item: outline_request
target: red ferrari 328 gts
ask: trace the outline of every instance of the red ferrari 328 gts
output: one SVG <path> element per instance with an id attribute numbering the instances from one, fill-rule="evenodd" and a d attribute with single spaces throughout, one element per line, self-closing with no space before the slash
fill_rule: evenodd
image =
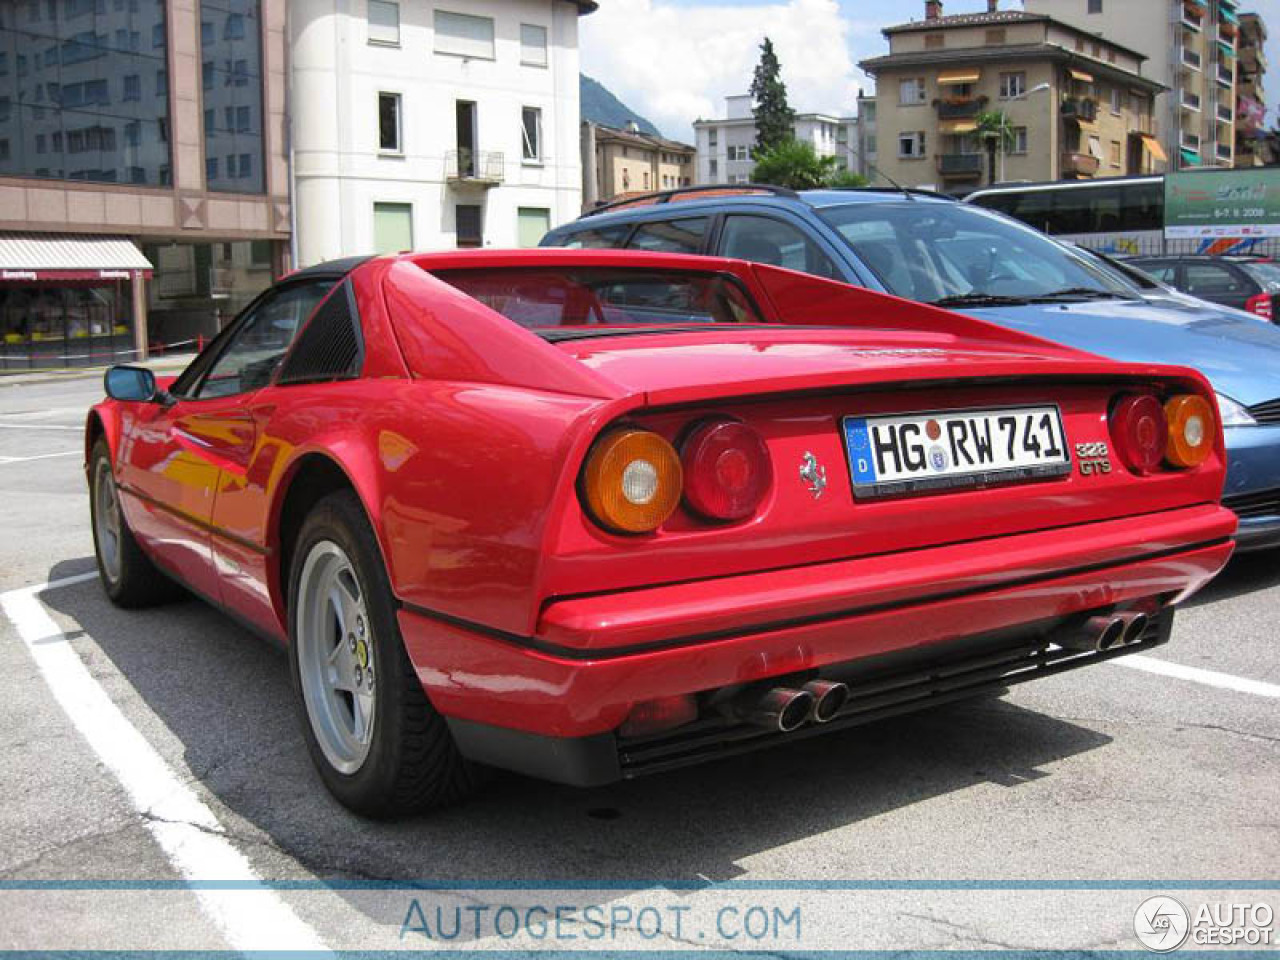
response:
<path id="1" fill-rule="evenodd" d="M 1218 504 L 1224 471 L 1222 433 L 1209 384 L 1191 369 L 1114 363 L 966 317 L 773 267 L 739 261 L 614 251 L 543 250 L 410 255 L 333 263 L 295 273 L 259 298 L 170 384 L 136 367 L 114 367 L 87 422 L 86 449 L 98 565 L 107 594 L 122 607 L 157 601 L 178 582 L 288 648 L 308 747 L 328 789 L 355 812 L 383 817 L 447 802 L 467 793 L 487 765 L 584 786 L 644 774 L 985 693 L 1166 642 L 1176 604 L 1220 571 L 1232 551 L 1236 517 Z"/>

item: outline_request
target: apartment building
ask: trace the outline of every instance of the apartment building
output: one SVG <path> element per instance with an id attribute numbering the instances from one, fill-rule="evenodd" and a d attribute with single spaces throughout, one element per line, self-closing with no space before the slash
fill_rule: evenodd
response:
<path id="1" fill-rule="evenodd" d="M 1151 108 L 1161 85 L 1143 75 L 1143 54 L 1043 15 L 999 9 L 993 0 L 985 13 L 945 16 L 941 0 L 926 0 L 923 19 L 884 29 L 890 53 L 859 64 L 877 79 L 878 168 L 882 176 L 904 185 L 925 186 L 961 195 L 990 180 L 1052 180 L 1151 172 L 1163 168 L 1166 157 L 1156 138 Z M 1010 138 L 997 152 L 993 177 L 991 158 L 976 129 L 983 112 L 1000 112 L 1008 119 Z"/>
<path id="2" fill-rule="evenodd" d="M 688 186 L 693 182 L 695 163 L 695 148 L 690 145 L 642 133 L 633 122 L 624 131 L 585 120 L 581 125 L 581 137 L 583 172 L 583 210 L 589 210 L 600 204 L 628 195 Z"/>
<path id="3" fill-rule="evenodd" d="M 1236 0 L 1025 0 L 1026 11 L 1051 16 L 1139 51 L 1147 58 L 1146 74 L 1168 88 L 1157 100 L 1157 119 L 1162 141 L 1174 168 L 1234 165 L 1237 105 L 1235 85 L 1240 22 Z"/>
<path id="4" fill-rule="evenodd" d="M 868 96 L 860 89 L 857 100 L 857 111 L 855 128 L 856 146 L 853 170 L 861 175 L 870 179 L 878 165 L 877 118 L 876 99 L 874 94 Z"/>
<path id="5" fill-rule="evenodd" d="M 0 367 L 61 366 L 146 355 L 149 343 L 171 343 L 211 334 L 287 267 L 290 224 L 288 169 L 284 122 L 287 0 L 10 0 L 0 3 Z"/>
<path id="6" fill-rule="evenodd" d="M 751 95 L 743 94 L 725 98 L 725 117 L 720 119 L 697 119 L 694 124 L 696 144 L 696 183 L 701 184 L 738 184 L 748 182 L 755 165 L 752 155 L 756 140 L 756 130 Z M 796 113 L 792 131 L 797 140 L 810 143 L 819 157 L 835 156 L 837 169 L 859 171 L 857 117 L 837 117 L 820 113 Z"/>
<path id="7" fill-rule="evenodd" d="M 549 227 L 577 216 L 581 211 L 582 173 L 579 146 L 578 18 L 597 9 L 595 0 L 452 0 L 446 3 L 412 3 L 393 0 L 293 0 L 290 6 L 292 124 L 298 260 L 303 265 L 350 254 L 420 249 L 534 246 Z"/>
<path id="8" fill-rule="evenodd" d="M 1264 20 L 1257 13 L 1242 13 L 1240 18 L 1236 65 L 1236 166 L 1264 165 L 1265 161 L 1262 137 L 1265 131 L 1266 102 L 1264 82 L 1267 65 L 1264 50 L 1267 34 Z"/>

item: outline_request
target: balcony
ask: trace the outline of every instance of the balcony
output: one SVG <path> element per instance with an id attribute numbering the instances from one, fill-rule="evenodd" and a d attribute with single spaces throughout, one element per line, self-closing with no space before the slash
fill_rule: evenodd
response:
<path id="1" fill-rule="evenodd" d="M 982 154 L 951 153 L 937 155 L 937 167 L 939 176 L 957 178 L 972 178 L 981 176 L 983 169 L 985 158 Z"/>
<path id="2" fill-rule="evenodd" d="M 1092 177 L 1096 174 L 1099 167 L 1099 159 L 1089 154 L 1079 153 L 1065 153 L 1062 158 L 1062 178 L 1077 177 Z"/>
<path id="3" fill-rule="evenodd" d="M 937 111 L 939 120 L 973 118 L 983 111 L 990 100 L 987 96 L 959 99 L 942 99 L 934 101 Z"/>
<path id="4" fill-rule="evenodd" d="M 470 184 L 486 187 L 491 187 L 503 183 L 505 176 L 504 153 L 495 151 L 474 151 L 462 148 L 445 152 L 445 170 L 446 180 L 450 182 Z"/>
<path id="5" fill-rule="evenodd" d="M 1098 103 L 1095 99 L 1086 97 L 1074 98 L 1066 98 L 1062 103 L 1061 111 L 1064 119 L 1092 122 L 1096 120 Z"/>
<path id="6" fill-rule="evenodd" d="M 1199 113 L 1202 108 L 1202 99 L 1199 94 L 1183 89 L 1180 93 L 1180 107 L 1184 110 Z"/>

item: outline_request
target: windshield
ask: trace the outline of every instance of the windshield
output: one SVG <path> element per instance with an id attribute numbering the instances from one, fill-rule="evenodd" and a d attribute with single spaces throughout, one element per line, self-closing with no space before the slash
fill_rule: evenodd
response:
<path id="1" fill-rule="evenodd" d="M 985 210 L 966 205 L 929 202 L 848 204 L 818 210 L 891 293 L 908 299 L 934 303 L 970 301 L 974 304 L 1028 301 L 1044 298 L 1134 297 L 1134 288 L 1103 266 L 1025 226 Z"/>
<path id="2" fill-rule="evenodd" d="M 1280 264 L 1267 261 L 1257 261 L 1253 262 L 1243 262 L 1239 264 L 1243 269 L 1269 293 L 1280 292 Z"/>

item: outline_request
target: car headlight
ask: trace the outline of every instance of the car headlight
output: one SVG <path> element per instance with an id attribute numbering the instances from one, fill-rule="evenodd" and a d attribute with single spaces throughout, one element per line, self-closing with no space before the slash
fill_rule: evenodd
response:
<path id="1" fill-rule="evenodd" d="M 1221 421 L 1224 427 L 1257 425 L 1257 422 L 1245 407 L 1236 401 L 1219 393 L 1216 395 Z"/>

